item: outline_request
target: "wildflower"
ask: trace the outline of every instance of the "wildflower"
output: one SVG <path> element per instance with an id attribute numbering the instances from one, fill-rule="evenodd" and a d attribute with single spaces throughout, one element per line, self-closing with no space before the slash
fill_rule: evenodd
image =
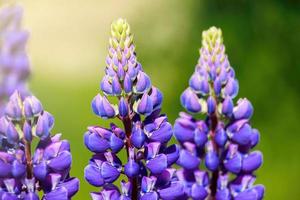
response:
<path id="1" fill-rule="evenodd" d="M 79 180 L 70 176 L 69 172 L 71 167 L 72 159 L 70 151 L 70 143 L 66 140 L 61 140 L 61 134 L 51 135 L 51 131 L 54 125 L 54 119 L 52 115 L 43 109 L 42 105 L 38 99 L 33 96 L 21 97 L 20 93 L 16 90 L 10 98 L 5 109 L 5 113 L 0 119 L 0 199 L 26 199 L 39 200 L 39 191 L 43 191 L 42 199 L 48 200 L 52 199 L 69 200 L 79 190 Z M 34 140 L 38 140 L 36 147 L 32 147 Z"/>
<path id="2" fill-rule="evenodd" d="M 19 91 L 22 97 L 29 95 L 29 91 L 27 90 L 26 81 L 28 78 L 30 70 L 29 67 L 29 59 L 26 52 L 26 46 L 27 40 L 29 35 L 28 32 L 22 29 L 22 19 L 23 11 L 21 6 L 13 4 L 3 6 L 0 11 L 0 116 L 2 116 L 4 112 L 5 105 L 9 98 L 15 90 Z"/>
<path id="3" fill-rule="evenodd" d="M 265 188 L 261 185 L 253 185 L 255 178 L 254 172 L 262 165 L 262 154 L 258 151 L 251 151 L 257 144 L 259 140 L 259 132 L 250 126 L 250 119 L 253 113 L 253 106 L 246 98 L 238 100 L 235 106 L 233 99 L 237 96 L 239 87 L 233 68 L 230 65 L 225 50 L 221 30 L 215 27 L 212 27 L 203 33 L 202 47 L 200 50 L 200 57 L 194 72 L 189 81 L 189 87 L 181 94 L 181 102 L 183 106 L 190 114 L 185 113 L 181 113 L 174 126 L 174 135 L 181 145 L 180 155 L 177 162 L 182 168 L 177 173 L 177 177 L 184 184 L 186 197 L 197 199 L 204 199 L 208 197 L 219 200 L 242 199 L 248 199 L 259 200 L 263 198 Z M 205 118 L 196 119 L 194 114 L 201 114 Z M 229 176 L 234 178 L 229 180 Z"/>
<path id="4" fill-rule="evenodd" d="M 166 145 L 172 136 L 172 127 L 165 115 L 160 114 L 162 99 L 162 94 L 156 87 L 152 86 L 150 78 L 143 70 L 141 65 L 137 60 L 132 36 L 129 25 L 124 19 L 119 19 L 111 24 L 111 36 L 109 40 L 109 51 L 106 60 L 106 64 L 105 75 L 102 80 L 100 86 L 102 93 L 97 95 L 92 102 L 92 108 L 95 114 L 104 119 L 118 118 L 122 123 L 124 127 L 123 129 L 112 123 L 110 127 L 106 128 L 98 126 L 90 126 L 84 137 L 84 141 L 87 148 L 94 153 L 89 164 L 85 169 L 85 178 L 91 185 L 102 188 L 100 192 L 95 192 L 91 193 L 92 199 L 134 199 L 173 199 L 183 195 L 183 186 L 172 180 L 174 175 L 175 170 L 170 167 L 176 161 L 179 155 L 179 150 L 177 145 Z M 128 179 L 121 181 L 121 190 L 112 184 L 121 176 Z M 127 152 L 127 159 L 122 161 L 119 158 L 118 152 Z"/>

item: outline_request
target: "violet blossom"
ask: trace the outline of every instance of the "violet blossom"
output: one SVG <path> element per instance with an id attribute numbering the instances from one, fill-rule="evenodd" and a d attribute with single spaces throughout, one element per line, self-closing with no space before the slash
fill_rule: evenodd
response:
<path id="1" fill-rule="evenodd" d="M 22 20 L 23 10 L 21 6 L 13 3 L 2 6 L 0 13 L 0 116 L 2 116 L 4 111 L 5 105 L 9 98 L 15 90 L 19 91 L 22 97 L 29 95 L 29 91 L 27 89 L 26 81 L 28 78 L 30 70 L 29 67 L 29 59 L 26 52 L 26 46 L 27 40 L 29 35 L 28 32 L 22 29 Z"/>
<path id="2" fill-rule="evenodd" d="M 10 98 L 5 109 L 5 113 L 0 119 L 0 199 L 15 200 L 38 200 L 40 190 L 43 194 L 41 199 L 46 200 L 69 200 L 79 190 L 79 180 L 70 176 L 69 172 L 71 168 L 72 158 L 70 151 L 70 145 L 68 141 L 61 139 L 61 134 L 50 135 L 54 124 L 54 119 L 52 115 L 44 110 L 39 100 L 33 96 L 21 97 L 20 93 L 16 90 Z M 32 144 L 37 144 L 34 148 Z M 38 142 L 33 143 L 34 139 Z"/>
<path id="3" fill-rule="evenodd" d="M 108 54 L 106 61 L 105 75 L 102 80 L 100 86 L 102 92 L 95 97 L 92 102 L 92 108 L 95 114 L 104 119 L 118 118 L 123 125 L 123 128 L 113 123 L 107 128 L 96 125 L 88 127 L 88 131 L 84 134 L 84 141 L 87 148 L 94 153 L 88 165 L 85 169 L 85 178 L 92 185 L 101 188 L 99 192 L 92 192 L 91 195 L 93 200 L 114 200 L 119 199 L 124 200 L 173 199 L 182 196 L 184 193 L 182 184 L 173 179 L 175 171 L 171 166 L 177 160 L 179 153 L 179 149 L 177 145 L 167 145 L 172 136 L 172 127 L 165 115 L 160 114 L 162 101 L 162 95 L 160 91 L 152 85 L 149 77 L 143 70 L 141 65 L 137 60 L 133 38 L 129 25 L 124 19 L 119 19 L 112 23 L 109 44 Z M 121 160 L 119 156 L 121 153 L 126 154 L 126 160 Z M 121 188 L 118 188 L 114 183 L 121 179 Z"/>
<path id="4" fill-rule="evenodd" d="M 191 114 L 181 113 L 174 126 L 174 135 L 181 145 L 180 155 L 177 162 L 182 168 L 176 172 L 179 181 L 185 186 L 185 197 L 200 200 L 205 198 L 220 200 L 245 200 L 243 199 L 259 200 L 263 199 L 264 193 L 264 185 L 254 185 L 255 177 L 255 172 L 261 165 L 263 160 L 261 151 L 252 151 L 259 141 L 259 132 L 250 125 L 250 119 L 253 113 L 253 107 L 249 100 L 245 98 L 239 99 L 235 105 L 233 99 L 237 96 L 239 87 L 233 68 L 230 65 L 226 54 L 221 30 L 215 27 L 212 27 L 202 33 L 202 47 L 200 50 L 200 57 L 194 72 L 189 81 L 189 87 L 185 90 L 181 96 L 181 102 L 184 108 Z"/>

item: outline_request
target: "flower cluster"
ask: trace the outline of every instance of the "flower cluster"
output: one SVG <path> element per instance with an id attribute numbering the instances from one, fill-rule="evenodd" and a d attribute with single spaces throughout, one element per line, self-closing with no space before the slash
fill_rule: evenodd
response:
<path id="1" fill-rule="evenodd" d="M 27 96 L 29 93 L 26 86 L 26 80 L 29 75 L 29 61 L 28 57 L 26 53 L 26 44 L 28 37 L 28 32 L 22 29 L 21 25 L 23 12 L 22 7 L 14 4 L 4 6 L 0 11 L 0 116 L 2 116 L 4 111 L 5 105 L 9 98 L 15 90 L 19 91 L 22 97 Z"/>
<path id="2" fill-rule="evenodd" d="M 200 50 L 200 58 L 194 72 L 189 81 L 189 87 L 185 90 L 181 96 L 181 102 L 184 108 L 192 114 L 202 114 L 203 117 L 197 119 L 191 115 L 186 113 L 181 113 L 174 126 L 174 135 L 181 145 L 180 155 L 177 162 L 182 168 L 176 172 L 178 178 L 184 185 L 186 196 L 195 199 L 204 199 L 209 196 L 213 199 L 222 200 L 227 200 L 234 199 L 239 200 L 244 199 L 259 200 L 263 198 L 264 194 L 264 187 L 261 185 L 253 185 L 255 178 L 254 171 L 258 169 L 262 163 L 262 154 L 258 151 L 250 151 L 256 146 L 259 141 L 259 133 L 256 129 L 252 128 L 249 121 L 253 113 L 253 108 L 250 102 L 246 99 L 239 99 L 235 107 L 233 100 L 238 95 L 238 82 L 235 78 L 235 74 L 233 69 L 230 65 L 225 50 L 221 30 L 214 27 L 203 32 L 202 48 Z"/>
<path id="3" fill-rule="evenodd" d="M 39 200 L 39 191 L 43 191 L 43 195 L 42 199 L 47 200 L 52 200 L 56 199 L 63 200 L 69 200 L 79 190 L 79 179 L 70 177 L 69 173 L 71 166 L 72 159 L 70 151 L 70 146 L 68 140 L 60 140 L 61 134 L 51 135 L 51 130 L 54 124 L 54 119 L 51 114 L 44 110 L 39 100 L 33 96 L 21 97 L 20 93 L 16 91 L 10 98 L 5 110 L 5 114 L 0 119 L 0 199 L 23 200 Z M 35 138 L 38 140 L 37 145 L 32 155 L 32 145 Z"/>
<path id="4" fill-rule="evenodd" d="M 175 170 L 170 167 L 178 159 L 179 153 L 179 147 L 175 145 L 168 146 L 167 144 L 172 136 L 172 126 L 167 120 L 166 116 L 160 114 L 162 99 L 162 94 L 157 88 L 151 85 L 150 79 L 137 61 L 133 39 L 128 23 L 124 19 L 120 19 L 112 23 L 111 30 L 111 36 L 109 40 L 109 50 L 106 63 L 105 75 L 102 80 L 100 85 L 103 95 L 99 94 L 92 100 L 92 108 L 95 114 L 105 119 L 110 118 L 117 118 L 122 122 L 124 129 L 112 123 L 109 129 L 98 126 L 90 126 L 84 137 L 84 141 L 87 148 L 94 153 L 89 164 L 85 169 L 85 178 L 91 185 L 103 188 L 98 192 L 94 192 L 90 194 L 94 200 L 102 199 L 109 200 L 120 199 L 124 200 L 131 199 L 135 200 L 140 199 L 172 199 L 183 194 L 183 188 L 181 184 L 173 180 Z M 127 177 L 127 179 L 121 181 L 121 190 L 112 184 L 120 177 Z M 121 160 L 118 152 L 127 152 L 126 160 Z"/>

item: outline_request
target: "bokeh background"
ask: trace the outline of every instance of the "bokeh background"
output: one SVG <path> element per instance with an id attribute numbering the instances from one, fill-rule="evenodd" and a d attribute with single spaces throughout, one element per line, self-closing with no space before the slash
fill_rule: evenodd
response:
<path id="1" fill-rule="evenodd" d="M 296 0 L 255 1 L 251 0 L 153 0 L 149 1 L 133 0 L 128 1 L 120 0 L 26 0 L 21 1 L 25 9 L 25 26 L 31 33 L 28 49 L 32 63 L 32 74 L 29 84 L 34 94 L 41 99 L 45 108 L 56 117 L 55 132 L 63 132 L 63 137 L 70 140 L 74 159 L 72 174 L 81 179 L 81 190 L 74 199 L 89 199 L 88 194 L 92 189 L 83 179 L 83 169 L 88 161 L 90 154 L 84 147 L 82 138 L 87 126 L 95 124 L 106 125 L 106 122 L 96 117 L 91 111 L 90 102 L 99 90 L 99 83 L 103 74 L 111 21 L 121 16 L 128 20 L 135 36 L 138 58 L 156 86 L 164 93 L 163 111 L 168 114 L 170 121 L 174 122 L 181 108 L 179 101 L 179 96 L 186 86 L 199 56 L 198 49 L 201 44 L 201 32 L 213 25 L 222 28 L 225 43 L 231 64 L 234 68 L 240 84 L 240 97 L 248 97 L 256 108 L 252 123 L 261 131 L 261 142 L 258 147 L 264 154 L 264 165 L 258 172 L 258 182 L 263 184 L 267 187 L 266 200 L 299 199 L 300 157 L 299 145 L 300 135 L 299 129 L 300 71 L 300 3 Z"/>

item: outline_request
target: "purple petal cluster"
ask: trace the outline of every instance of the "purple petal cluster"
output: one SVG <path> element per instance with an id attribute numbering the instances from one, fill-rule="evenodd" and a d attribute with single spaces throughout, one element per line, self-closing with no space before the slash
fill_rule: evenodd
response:
<path id="1" fill-rule="evenodd" d="M 184 186 L 186 198 L 190 198 L 199 200 L 208 198 L 219 200 L 229 200 L 233 199 L 238 200 L 246 199 L 257 200 L 263 199 L 264 193 L 264 187 L 261 185 L 253 185 L 255 178 L 254 172 L 261 166 L 263 160 L 261 151 L 252 151 L 259 141 L 259 131 L 251 127 L 250 120 L 253 113 L 253 106 L 247 98 L 239 99 L 235 105 L 233 99 L 237 96 L 239 87 L 233 68 L 230 65 L 225 50 L 221 30 L 213 27 L 203 32 L 202 48 L 200 50 L 200 58 L 194 72 L 189 81 L 189 87 L 185 90 L 181 96 L 181 102 L 184 108 L 195 116 L 185 113 L 181 113 L 174 126 L 174 135 L 182 147 L 177 162 L 182 168 L 177 173 L 178 178 Z M 203 114 L 200 118 L 196 118 L 199 114 Z"/>
<path id="2" fill-rule="evenodd" d="M 26 81 L 29 75 L 29 59 L 26 53 L 26 46 L 27 40 L 29 35 L 28 32 L 22 29 L 22 19 L 23 11 L 21 6 L 13 4 L 9 5 L 3 6 L 0 11 L 0 116 L 2 116 L 4 111 L 5 105 L 9 98 L 15 90 L 19 91 L 22 97 L 26 97 L 29 93 L 26 86 Z"/>
<path id="3" fill-rule="evenodd" d="M 71 168 L 72 158 L 70 151 L 70 143 L 66 140 L 61 140 L 61 134 L 51 135 L 51 131 L 54 124 L 54 119 L 52 115 L 44 110 L 39 100 L 33 96 L 21 97 L 20 93 L 16 91 L 10 98 L 5 109 L 5 113 L 0 119 L 0 199 L 11 200 L 36 200 L 40 199 L 39 191 L 42 191 L 42 199 L 47 200 L 69 200 L 79 190 L 79 179 L 70 177 L 69 173 Z M 33 144 L 37 144 L 34 149 Z M 33 143 L 36 138 L 37 142 Z"/>
<path id="4" fill-rule="evenodd" d="M 108 55 L 106 59 L 106 64 L 105 75 L 102 80 L 100 86 L 102 93 L 97 95 L 92 102 L 92 108 L 95 114 L 100 117 L 105 119 L 112 118 L 117 118 L 123 123 L 123 128 L 112 123 L 110 127 L 106 128 L 98 126 L 90 126 L 84 136 L 84 141 L 87 148 L 94 154 L 90 160 L 89 164 L 85 169 L 85 178 L 92 186 L 101 187 L 101 191 L 91 193 L 92 199 L 97 200 L 112 200 L 119 199 L 124 200 L 131 199 L 136 200 L 173 199 L 184 195 L 183 186 L 176 181 L 173 181 L 175 170 L 170 167 L 178 159 L 179 153 L 179 147 L 175 145 L 168 146 L 167 143 L 171 138 L 173 133 L 172 128 L 165 115 L 160 114 L 162 99 L 162 94 L 156 87 L 152 86 L 150 78 L 143 70 L 141 65 L 137 60 L 132 36 L 129 25 L 125 20 L 120 19 L 112 23 L 109 44 Z M 118 179 L 122 179 L 121 184 L 121 189 L 112 184 Z M 121 159 L 126 153 L 126 159 L 122 160 Z"/>

